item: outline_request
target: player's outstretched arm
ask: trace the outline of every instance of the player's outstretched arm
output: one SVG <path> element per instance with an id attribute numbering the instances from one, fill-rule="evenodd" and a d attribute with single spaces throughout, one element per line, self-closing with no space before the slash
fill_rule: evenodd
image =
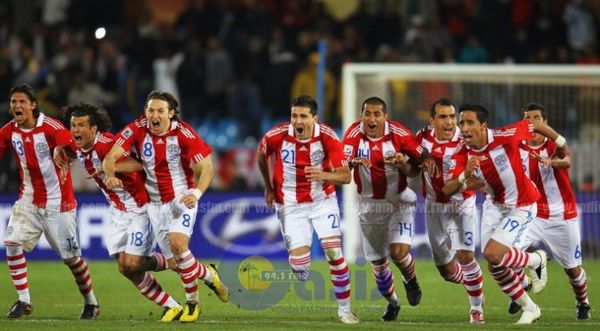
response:
<path id="1" fill-rule="evenodd" d="M 564 157 L 559 157 L 555 151 L 555 155 L 548 157 L 542 156 L 534 152 L 530 152 L 530 156 L 541 162 L 545 168 L 551 167 L 555 169 L 566 169 L 570 168 L 571 159 L 569 155 L 567 146 L 563 146 L 563 151 Z"/>
<path id="2" fill-rule="evenodd" d="M 349 184 L 351 181 L 351 174 L 350 170 L 347 165 L 342 167 L 336 168 L 335 167 L 334 171 L 324 171 L 318 167 L 305 167 L 305 173 L 306 177 L 309 182 L 318 181 L 325 181 L 337 185 Z"/>
<path id="3" fill-rule="evenodd" d="M 210 155 L 208 155 L 203 159 L 199 162 L 195 163 L 192 167 L 195 175 L 195 179 L 197 183 L 196 188 L 193 189 L 187 194 L 182 197 L 179 202 L 183 203 L 187 208 L 194 208 L 199 200 L 203 194 L 208 188 L 210 184 L 214 177 L 214 169 Z"/>
<path id="4" fill-rule="evenodd" d="M 474 189 L 477 184 L 477 182 L 470 181 L 468 184 L 467 181 L 470 180 L 471 175 L 479 166 L 479 157 L 471 157 L 467 162 L 465 170 L 456 177 L 449 180 L 445 183 L 443 190 L 444 194 L 449 197 L 458 192 L 462 189 L 471 188 L 467 186 L 473 186 Z"/>
<path id="5" fill-rule="evenodd" d="M 557 150 L 555 153 L 559 158 L 563 158 L 566 156 L 564 151 L 567 147 L 566 143 L 566 139 L 561 135 L 557 133 L 554 129 L 549 126 L 541 121 L 534 121 L 531 123 L 533 126 L 533 130 L 538 133 L 548 138 L 555 142 L 557 146 Z"/>
<path id="6" fill-rule="evenodd" d="M 122 187 L 122 181 L 115 176 L 116 170 L 115 168 L 117 160 L 126 152 L 119 144 L 114 144 L 110 151 L 105 157 L 103 161 L 103 170 L 107 178 L 106 184 L 109 189 L 113 189 L 115 187 Z"/>
<path id="7" fill-rule="evenodd" d="M 414 167 L 409 161 L 409 157 L 403 153 L 395 153 L 393 156 L 385 158 L 383 163 L 391 165 L 400 169 L 406 176 L 411 178 L 416 177 L 420 173 L 420 169 L 418 167 Z"/>
<path id="8" fill-rule="evenodd" d="M 423 171 L 427 171 L 431 177 L 437 177 L 441 175 L 441 172 L 435 161 L 435 159 L 431 156 L 427 150 L 424 150 L 418 160 L 422 167 Z M 413 177 L 415 176 L 411 176 L 409 177 Z"/>
<path id="9" fill-rule="evenodd" d="M 268 162 L 268 158 L 266 154 L 260 147 L 257 151 L 257 163 L 262 177 L 265 185 L 265 199 L 268 207 L 272 208 L 274 199 L 274 190 L 272 185 L 269 166 Z"/>
<path id="10" fill-rule="evenodd" d="M 196 178 L 197 183 L 196 188 L 202 192 L 206 192 L 215 175 L 212 160 L 210 155 L 208 155 L 198 163 L 194 164 L 193 168 Z"/>
<path id="11" fill-rule="evenodd" d="M 115 165 L 115 172 L 120 173 L 125 173 L 143 171 L 144 169 L 141 163 L 137 160 L 131 157 L 127 157 L 117 161 Z"/>

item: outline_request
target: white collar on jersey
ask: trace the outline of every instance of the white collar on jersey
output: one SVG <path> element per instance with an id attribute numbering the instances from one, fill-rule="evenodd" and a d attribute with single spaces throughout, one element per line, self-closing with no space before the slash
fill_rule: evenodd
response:
<path id="1" fill-rule="evenodd" d="M 45 117 L 46 116 L 42 113 L 40 113 L 36 122 L 36 127 L 41 127 L 43 124 Z"/>
<path id="2" fill-rule="evenodd" d="M 165 132 L 161 134 L 155 135 L 158 136 L 162 136 L 173 130 L 177 128 L 178 123 L 179 122 L 175 120 L 171 120 L 171 121 L 169 129 Z M 146 127 L 151 134 L 150 127 L 150 121 L 147 120 L 147 117 L 146 120 Z"/>
<path id="3" fill-rule="evenodd" d="M 320 133 L 320 126 L 318 122 L 315 122 L 315 125 L 313 131 L 313 138 L 318 137 L 319 137 Z M 288 135 L 294 137 L 294 129 L 292 124 L 290 123 L 288 127 Z"/>
<path id="4" fill-rule="evenodd" d="M 459 140 L 460 136 L 460 130 L 458 126 L 457 126 L 455 130 L 455 132 L 453 136 L 450 140 L 451 142 L 455 142 Z M 436 142 L 441 143 L 439 142 L 444 142 L 438 140 L 435 135 L 435 129 L 432 125 L 431 133 L 430 134 Z"/>
<path id="5" fill-rule="evenodd" d="M 14 123 L 15 127 L 20 129 L 21 131 L 25 132 L 29 132 L 38 127 L 41 127 L 43 124 L 45 116 L 43 113 L 39 113 L 39 115 L 36 121 L 35 127 L 27 129 L 19 127 L 17 123 L 15 121 Z"/>
<path id="6" fill-rule="evenodd" d="M 542 144 L 536 146 L 532 146 L 527 143 L 527 140 L 523 140 L 520 142 L 524 145 L 529 146 L 527 147 L 533 150 L 537 150 L 542 148 L 548 140 L 547 136 L 546 138 L 545 136 Z"/>
<path id="7" fill-rule="evenodd" d="M 466 145 L 467 149 L 470 149 L 476 152 L 481 152 L 487 149 L 488 146 L 494 141 L 494 137 L 492 129 L 488 128 L 487 129 L 488 143 L 481 148 L 479 149 L 474 149 Z"/>
<path id="8" fill-rule="evenodd" d="M 389 121 L 386 120 L 384 124 L 384 136 L 388 135 L 390 132 L 390 126 Z M 364 127 L 363 122 L 360 122 L 359 127 L 360 132 L 365 135 L 366 135 Z"/>

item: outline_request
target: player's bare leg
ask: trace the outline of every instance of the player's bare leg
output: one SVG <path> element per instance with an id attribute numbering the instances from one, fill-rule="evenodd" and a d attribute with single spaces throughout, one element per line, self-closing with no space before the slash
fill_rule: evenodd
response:
<path id="1" fill-rule="evenodd" d="M 379 260 L 371 261 L 373 273 L 379 291 L 388 302 L 386 309 L 381 319 L 383 321 L 391 321 L 396 320 L 401 308 L 400 301 L 395 290 L 394 281 L 395 281 L 393 273 L 389 266 L 389 261 L 387 257 Z"/>
<path id="2" fill-rule="evenodd" d="M 359 318 L 352 312 L 350 302 L 351 290 L 351 286 L 349 269 L 344 258 L 341 247 L 341 238 L 338 236 L 321 238 L 321 246 L 325 254 L 329 267 L 335 295 L 338 303 L 338 316 L 341 323 L 348 324 L 354 324 L 359 323 Z"/>
<path id="3" fill-rule="evenodd" d="M 87 262 L 80 256 L 75 257 L 63 260 L 64 264 L 68 266 L 71 271 L 78 286 L 80 292 L 84 298 L 84 306 L 79 319 L 93 319 L 100 313 L 100 307 L 94 294 L 92 281 Z"/>
<path id="4" fill-rule="evenodd" d="M 411 306 L 415 306 L 419 304 L 422 294 L 415 272 L 415 263 L 410 251 L 411 245 L 400 243 L 392 243 L 390 246 L 390 255 L 392 260 L 402 273 L 404 286 L 406 291 L 407 299 Z"/>
<path id="5" fill-rule="evenodd" d="M 587 287 L 587 276 L 585 271 L 581 266 L 577 266 L 569 269 L 564 269 L 569 278 L 569 281 L 573 289 L 577 303 L 576 308 L 576 318 L 579 320 L 587 320 L 591 318 L 591 308 L 589 304 L 588 292 Z"/>
<path id="6" fill-rule="evenodd" d="M 22 245 L 11 241 L 5 241 L 6 255 L 9 269 L 13 283 L 18 294 L 18 299 L 8 312 L 7 317 L 13 319 L 19 318 L 25 315 L 31 314 L 32 308 L 28 284 L 27 271 L 27 262 L 24 254 Z"/>

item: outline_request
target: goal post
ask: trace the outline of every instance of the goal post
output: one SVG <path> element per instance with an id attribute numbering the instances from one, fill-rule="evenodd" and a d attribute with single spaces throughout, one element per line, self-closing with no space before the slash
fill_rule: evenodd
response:
<path id="1" fill-rule="evenodd" d="M 509 65 L 501 64 L 479 65 L 437 64 L 347 64 L 343 67 L 342 80 L 342 132 L 360 117 L 360 106 L 362 101 L 371 96 L 381 97 L 387 103 L 389 117 L 400 122 L 414 132 L 427 124 L 430 104 L 439 97 L 447 97 L 457 105 L 465 102 L 480 103 L 490 110 L 490 127 L 498 127 L 520 119 L 520 108 L 532 102 L 541 103 L 548 110 L 548 123 L 568 139 L 572 152 L 571 179 L 575 185 L 574 189 L 589 189 L 590 203 L 600 200 L 597 188 L 600 177 L 600 125 L 600 66 L 554 65 Z M 356 184 L 343 185 L 344 239 L 344 253 L 347 260 L 354 261 L 362 254 L 358 218 Z M 594 217 L 599 211 L 587 214 L 588 218 Z M 600 228 L 597 234 L 592 234 L 596 238 L 600 238 Z"/>

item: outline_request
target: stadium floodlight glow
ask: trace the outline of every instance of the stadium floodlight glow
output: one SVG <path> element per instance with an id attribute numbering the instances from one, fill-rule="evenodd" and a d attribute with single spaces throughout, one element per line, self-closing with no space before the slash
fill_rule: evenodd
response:
<path id="1" fill-rule="evenodd" d="M 95 31 L 95 38 L 99 40 L 104 38 L 106 35 L 106 29 L 103 27 L 98 27 Z"/>

